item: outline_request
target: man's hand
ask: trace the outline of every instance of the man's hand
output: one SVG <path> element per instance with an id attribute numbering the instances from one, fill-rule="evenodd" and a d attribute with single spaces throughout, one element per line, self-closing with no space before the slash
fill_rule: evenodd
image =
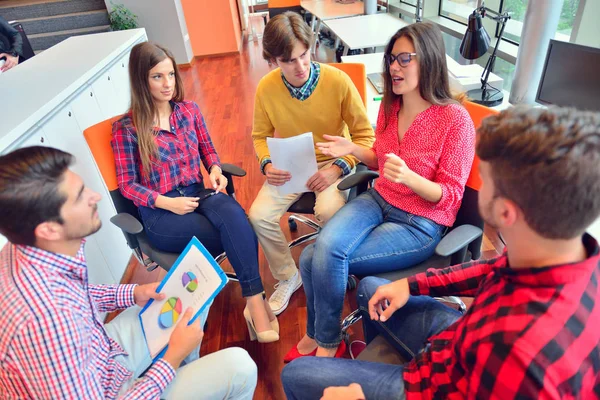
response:
<path id="1" fill-rule="evenodd" d="M 192 308 L 187 308 L 181 319 L 177 324 L 170 337 L 167 350 L 162 358 L 168 362 L 175 369 L 177 369 L 181 363 L 194 349 L 200 345 L 204 334 L 201 324 L 201 320 L 199 317 L 192 324 L 188 325 L 193 314 Z"/>
<path id="2" fill-rule="evenodd" d="M 1 67 L 2 72 L 6 71 L 12 68 L 18 64 L 18 60 L 19 56 L 13 56 L 9 54 L 5 53 L 0 53 L 0 59 L 2 58 L 6 58 L 6 60 L 5 64 Z"/>
<path id="3" fill-rule="evenodd" d="M 316 192 L 321 192 L 328 188 L 332 184 L 339 179 L 342 174 L 342 170 L 337 166 L 333 165 L 329 167 L 318 171 L 307 181 L 307 186 L 311 191 Z"/>
<path id="4" fill-rule="evenodd" d="M 220 166 L 214 165 L 210 170 L 209 178 L 213 189 L 218 192 L 226 188 L 228 182 L 227 178 L 223 175 Z"/>
<path id="5" fill-rule="evenodd" d="M 346 387 L 330 387 L 325 389 L 322 396 L 321 400 L 365 400 L 366 398 L 364 394 L 360 385 L 356 383 L 352 383 L 352 384 Z"/>
<path id="6" fill-rule="evenodd" d="M 180 215 L 184 215 L 188 213 L 192 212 L 198 207 L 199 203 L 199 197 L 179 197 L 169 198 L 167 197 L 169 204 L 168 210 L 176 214 Z"/>
<path id="7" fill-rule="evenodd" d="M 154 282 L 156 283 L 141 285 L 137 285 L 134 289 L 134 298 L 135 304 L 143 308 L 150 299 L 161 300 L 165 298 L 165 293 L 157 293 L 156 290 L 159 285 L 159 282 Z"/>
<path id="8" fill-rule="evenodd" d="M 368 306 L 369 310 L 369 314 L 372 320 L 384 322 L 390 318 L 394 312 L 406 304 L 410 296 L 410 290 L 408 284 L 408 280 L 406 278 L 393 282 L 379 287 L 369 301 Z"/>
<path id="9" fill-rule="evenodd" d="M 386 159 L 383 170 L 383 174 L 385 178 L 392 182 L 397 183 L 403 184 L 410 187 L 413 178 L 415 174 L 407 165 L 405 161 L 395 154 L 390 153 L 385 155 Z"/>
<path id="10" fill-rule="evenodd" d="M 265 174 L 267 178 L 268 183 L 273 186 L 281 186 L 287 182 L 291 179 L 291 174 L 287 171 L 279 170 L 273 167 L 271 162 L 264 167 Z"/>

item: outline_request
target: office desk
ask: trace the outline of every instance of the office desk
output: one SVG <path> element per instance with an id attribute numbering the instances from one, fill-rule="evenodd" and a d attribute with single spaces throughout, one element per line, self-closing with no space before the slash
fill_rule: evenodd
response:
<path id="1" fill-rule="evenodd" d="M 383 61 L 383 53 L 373 53 L 371 54 L 366 54 L 347 56 L 342 56 L 342 62 L 353 63 L 361 63 L 365 65 L 366 74 L 381 72 L 384 70 Z M 382 101 L 373 99 L 381 96 L 367 78 L 367 114 L 373 127 L 376 125 L 379 108 Z M 460 79 L 456 79 L 450 75 L 450 88 L 453 93 L 460 93 L 466 90 Z M 503 90 L 504 98 L 502 104 L 493 108 L 498 110 L 507 109 L 510 105 L 508 101 L 509 93 Z M 447 55 L 447 63 L 455 62 L 452 58 Z"/>
<path id="2" fill-rule="evenodd" d="M 317 36 L 313 46 L 313 52 L 314 50 L 322 22 L 325 21 L 340 18 L 345 18 L 364 14 L 364 2 L 359 1 L 349 4 L 338 3 L 334 0 L 302 0 L 301 5 L 304 9 L 312 14 L 311 27 Z"/>
<path id="3" fill-rule="evenodd" d="M 393 35 L 401 28 L 408 25 L 408 23 L 400 19 L 389 14 L 373 14 L 326 21 L 325 24 L 329 27 L 333 34 L 339 38 L 344 45 L 344 55 L 345 57 L 350 49 L 358 49 L 385 46 Z"/>

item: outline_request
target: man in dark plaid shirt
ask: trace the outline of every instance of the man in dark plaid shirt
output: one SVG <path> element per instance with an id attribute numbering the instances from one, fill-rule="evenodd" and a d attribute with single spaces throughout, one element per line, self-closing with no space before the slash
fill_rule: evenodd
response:
<path id="1" fill-rule="evenodd" d="M 469 263 L 440 270 L 431 269 L 424 273 L 391 283 L 377 278 L 367 278 L 360 282 L 358 296 L 367 342 L 380 333 L 410 362 L 402 366 L 349 360 L 305 357 L 292 362 L 283 372 L 284 388 L 289 399 L 377 399 L 600 399 L 600 254 L 598 243 L 584 231 L 600 214 L 600 114 L 564 109 L 533 109 L 513 108 L 485 120 L 479 131 L 477 149 L 483 183 L 479 196 L 479 211 L 486 222 L 501 233 L 508 250 L 497 259 Z M 476 296 L 465 316 L 428 296 Z"/>

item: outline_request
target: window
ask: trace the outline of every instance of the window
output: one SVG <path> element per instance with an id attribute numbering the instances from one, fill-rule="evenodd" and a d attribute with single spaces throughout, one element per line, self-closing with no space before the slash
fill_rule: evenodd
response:
<path id="1" fill-rule="evenodd" d="M 468 20 L 468 16 L 477 8 L 478 4 L 478 0 L 441 0 L 440 5 L 440 15 L 462 23 L 466 24 Z"/>
<path id="2" fill-rule="evenodd" d="M 511 18 L 507 23 L 503 38 L 514 43 L 519 44 L 523 27 L 524 18 L 528 3 L 528 0 L 502 0 L 502 12 L 507 11 L 511 13 Z M 556 33 L 555 38 L 559 40 L 569 41 L 575 18 L 579 5 L 579 0 L 564 0 Z"/>

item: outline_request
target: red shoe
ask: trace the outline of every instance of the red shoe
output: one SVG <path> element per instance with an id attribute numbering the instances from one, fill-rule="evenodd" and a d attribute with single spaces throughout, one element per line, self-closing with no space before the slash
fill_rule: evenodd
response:
<path id="1" fill-rule="evenodd" d="M 360 340 L 356 340 L 352 342 L 351 341 L 349 348 L 349 352 L 352 359 L 356 359 L 359 355 L 367 346 L 365 342 Z"/>
<path id="2" fill-rule="evenodd" d="M 342 358 L 346 352 L 347 346 L 345 341 L 343 340 L 342 340 L 339 345 L 335 354 L 334 358 Z"/>
<path id="3" fill-rule="evenodd" d="M 301 354 L 298 350 L 298 348 L 296 344 L 284 357 L 284 363 L 288 363 L 298 358 L 308 356 L 315 356 L 317 351 L 317 349 L 307 354 Z"/>

